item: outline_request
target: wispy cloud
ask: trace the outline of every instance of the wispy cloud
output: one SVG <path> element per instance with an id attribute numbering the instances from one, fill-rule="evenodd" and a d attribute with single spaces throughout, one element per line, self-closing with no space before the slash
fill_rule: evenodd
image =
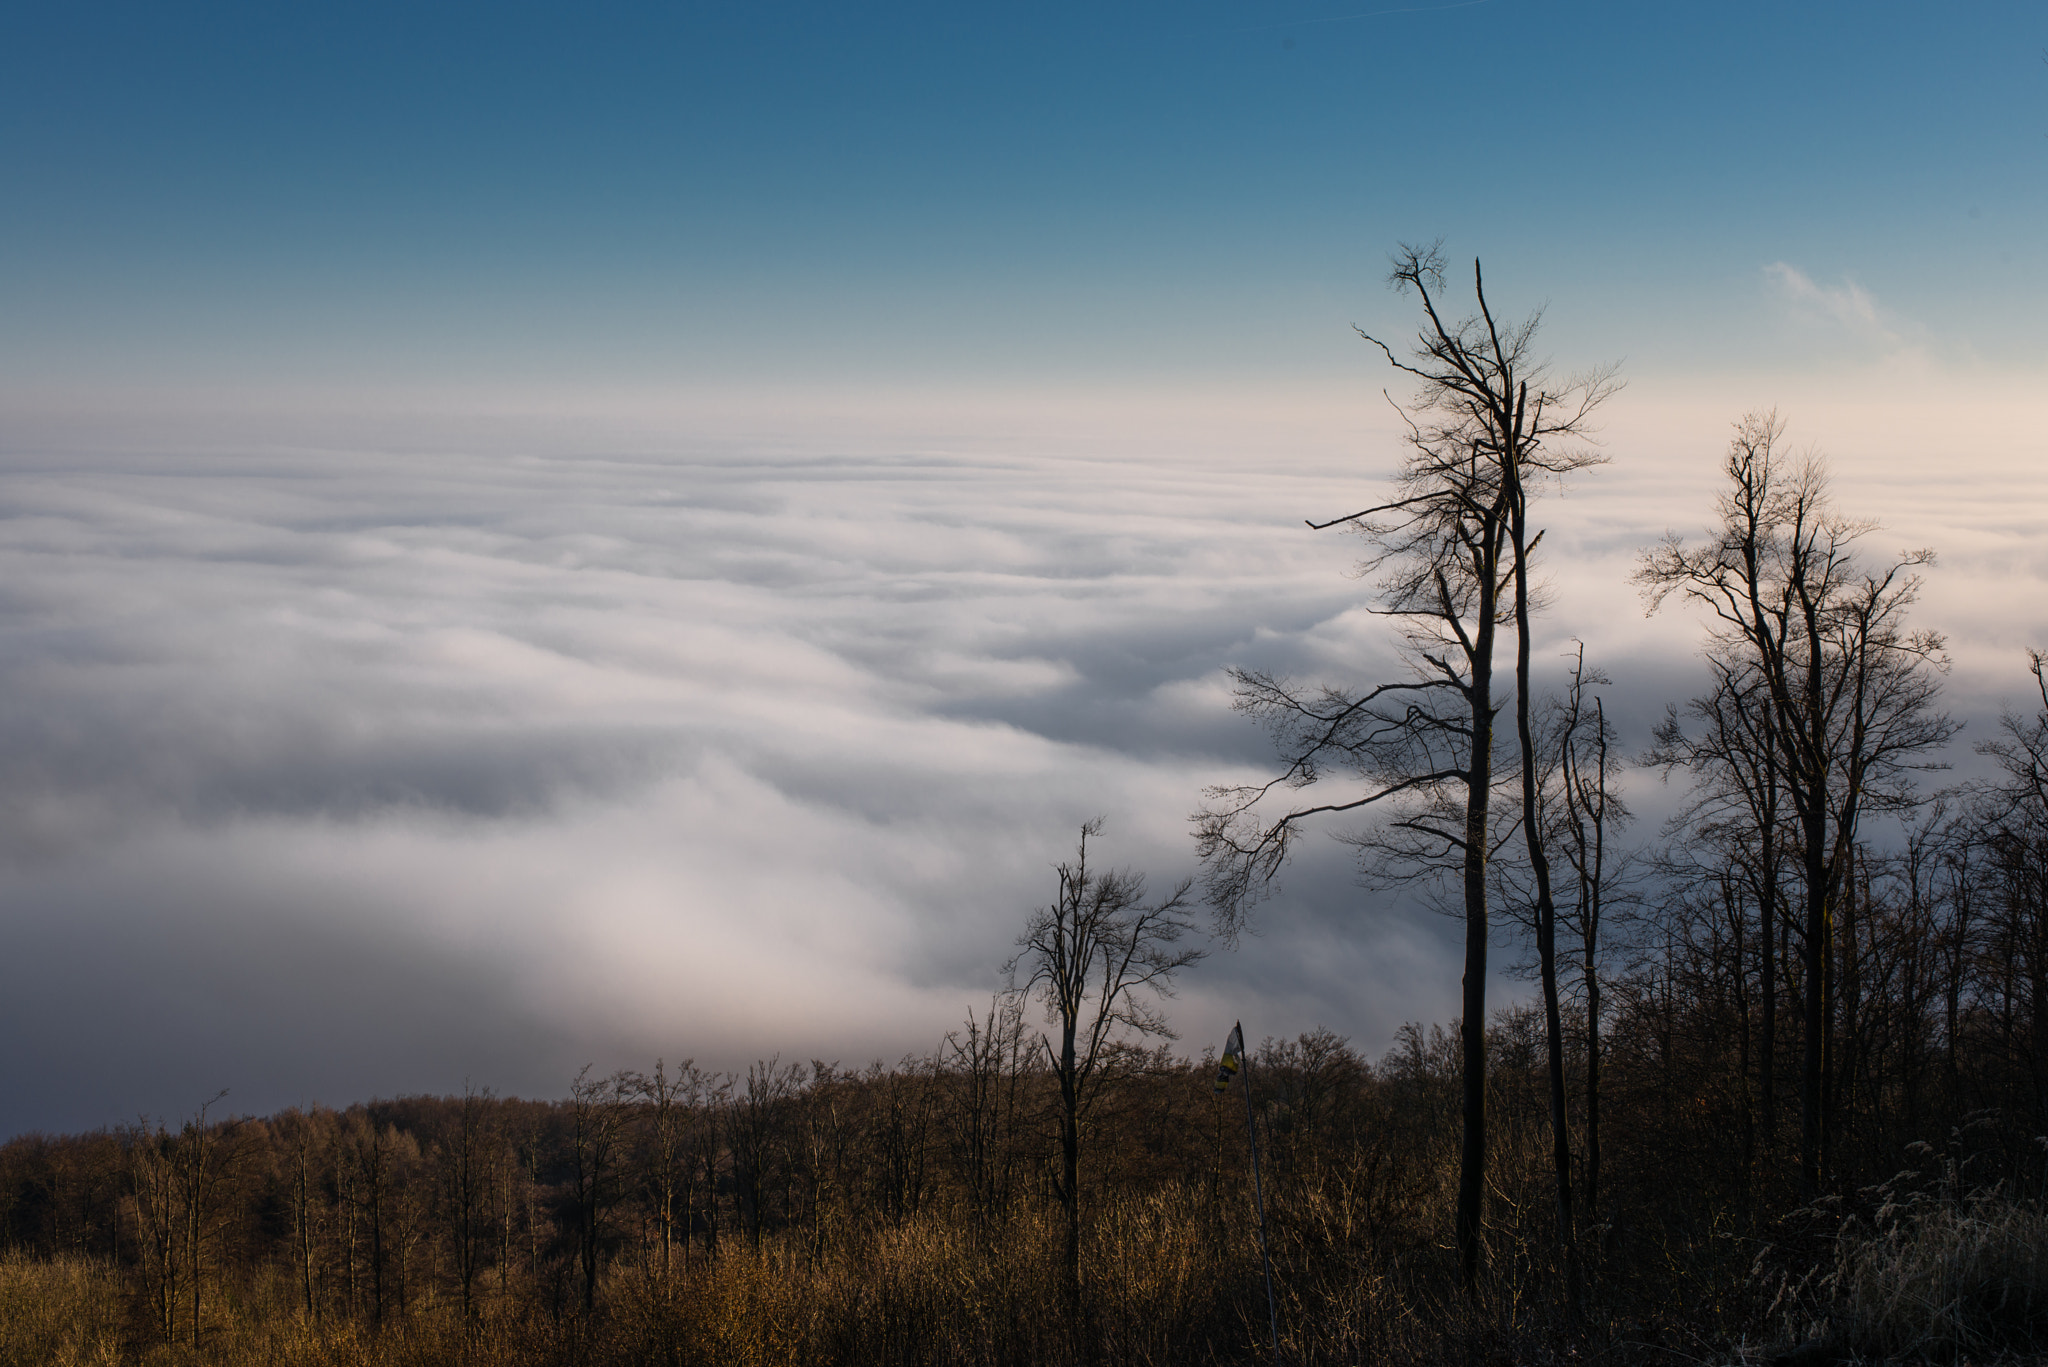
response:
<path id="1" fill-rule="evenodd" d="M 1905 350 L 1909 344 L 1868 290 L 1852 279 L 1844 277 L 1838 285 L 1823 285 L 1798 268 L 1781 260 L 1765 267 L 1765 274 L 1782 298 L 1796 313 L 1829 321 L 1857 337 L 1890 350 Z"/>

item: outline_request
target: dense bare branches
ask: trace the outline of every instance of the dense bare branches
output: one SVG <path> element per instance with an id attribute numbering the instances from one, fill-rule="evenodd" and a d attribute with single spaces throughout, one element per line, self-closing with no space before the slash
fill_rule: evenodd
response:
<path id="1" fill-rule="evenodd" d="M 959 1080 L 953 1111 L 953 1151 L 962 1171 L 970 1208 L 981 1233 L 1008 1216 L 1020 1164 L 1019 1125 L 1020 1095 L 1027 1055 L 1022 997 L 1013 992 L 998 994 L 983 1017 L 970 1012 L 964 1030 L 947 1034 L 942 1055 Z"/>
<path id="2" fill-rule="evenodd" d="M 199 1106 L 174 1134 L 161 1125 L 140 1127 L 130 1136 L 130 1159 L 136 1212 L 144 1250 L 140 1265 L 147 1296 L 157 1327 L 166 1343 L 183 1338 L 197 1351 L 205 1336 L 205 1278 L 203 1272 L 209 1248 L 217 1248 L 225 1215 L 223 1198 L 239 1159 L 244 1133 L 239 1121 L 208 1122 L 208 1113 L 225 1095 L 224 1091 Z"/>
<path id="3" fill-rule="evenodd" d="M 1088 863 L 1088 840 L 1102 830 L 1099 819 L 1083 825 L 1074 862 L 1058 865 L 1058 897 L 1032 915 L 1005 970 L 1022 994 L 1038 997 L 1058 1037 L 1040 1036 L 1044 1054 L 1058 1084 L 1061 1163 L 1057 1188 L 1066 1218 L 1065 1262 L 1070 1297 L 1078 1297 L 1080 1257 L 1080 1155 L 1082 1126 L 1097 1101 L 1104 1072 L 1118 1058 L 1118 1048 L 1153 1037 L 1174 1037 L 1157 1005 L 1157 998 L 1172 996 L 1174 975 L 1205 957 L 1203 948 L 1182 942 L 1191 932 L 1191 882 L 1184 881 L 1157 902 L 1146 902 L 1144 876 L 1125 870 L 1096 871 Z"/>
<path id="4" fill-rule="evenodd" d="M 1601 459 L 1581 445 L 1593 409 L 1616 388 L 1610 370 L 1555 383 L 1529 353 L 1540 316 L 1505 326 L 1495 320 L 1475 261 L 1476 315 L 1452 324 L 1440 313 L 1444 276 L 1439 246 L 1402 248 L 1389 279 L 1399 291 L 1417 296 L 1426 317 L 1409 360 L 1366 333 L 1396 369 L 1420 382 L 1406 410 L 1409 451 L 1392 499 L 1310 527 L 1349 529 L 1368 544 L 1358 572 L 1377 582 L 1372 612 L 1396 620 L 1412 664 L 1411 677 L 1360 690 L 1338 685 L 1307 686 L 1257 670 L 1233 670 L 1238 709 L 1266 725 L 1283 764 L 1279 775 L 1264 784 L 1215 787 L 1195 820 L 1207 894 L 1230 931 L 1277 876 L 1299 834 L 1319 818 L 1356 813 L 1384 804 L 1400 809 L 1384 823 L 1396 835 L 1383 870 L 1485 859 L 1487 837 L 1469 830 L 1470 791 L 1491 782 L 1493 639 L 1507 614 L 1510 521 L 1535 484 L 1564 477 Z M 1261 804 L 1278 792 L 1305 788 L 1332 774 L 1352 778 L 1359 786 L 1342 797 L 1269 814 Z"/>
<path id="5" fill-rule="evenodd" d="M 1979 788 L 1973 810 L 1981 863 L 1997 895 L 1984 899 L 1978 937 L 1995 965 L 2002 1021 L 2001 1050 L 2030 1079 L 2035 1123 L 2048 1127 L 2048 658 L 2039 650 L 2028 651 L 2029 665 L 2041 706 L 2031 717 L 2008 712 L 2000 720 L 1999 735 L 1980 743 L 1977 750 L 1997 763 L 2003 779 Z M 2014 1029 L 2016 1017 L 2028 1023 L 2024 1030 Z"/>
<path id="6" fill-rule="evenodd" d="M 1380 686 L 1358 695 L 1334 685 L 1308 689 L 1261 671 L 1233 670 L 1237 709 L 1263 722 L 1284 765 L 1281 775 L 1263 784 L 1215 787 L 1208 790 L 1209 803 L 1197 817 L 1197 849 L 1204 863 L 1205 889 L 1226 934 L 1236 934 L 1250 906 L 1274 882 L 1297 840 L 1316 818 L 1360 812 L 1383 802 L 1401 808 L 1386 824 L 1413 838 L 1400 848 L 1405 863 L 1430 866 L 1465 850 L 1463 823 L 1449 797 L 1453 785 L 1468 778 L 1472 732 L 1458 679 L 1440 678 Z M 1264 819 L 1258 805 L 1277 790 L 1307 788 L 1333 773 L 1357 779 L 1364 791 L 1327 802 L 1293 806 L 1272 820 Z"/>
<path id="7" fill-rule="evenodd" d="M 2038 650 L 2028 650 L 2029 667 L 2042 708 L 2030 718 L 2008 711 L 2000 718 L 1999 735 L 1978 744 L 1977 751 L 1995 760 L 2007 781 L 1992 791 L 2002 802 L 2002 808 L 1993 808 L 2015 818 L 2021 815 L 2037 820 L 2048 816 L 2048 656 Z"/>
<path id="8" fill-rule="evenodd" d="M 1784 428 L 1775 414 L 1752 414 L 1739 422 L 1724 465 L 1728 483 L 1717 505 L 1721 523 L 1704 541 L 1690 545 L 1675 535 L 1645 557 L 1638 576 L 1653 610 L 1674 592 L 1707 609 L 1712 623 L 1707 654 L 1716 689 L 1691 710 L 1710 725 L 1705 736 L 1689 740 L 1674 720 L 1659 740 L 1666 762 L 1692 765 L 1708 776 L 1707 806 L 1758 818 L 1782 792 L 1800 862 L 1804 991 L 1801 1074 L 1801 1171 L 1808 1190 L 1817 1189 L 1828 1154 L 1833 918 L 1865 813 L 1903 809 L 1914 799 L 1912 776 L 1957 728 L 1932 708 L 1944 659 L 1939 635 L 1908 629 L 1905 619 L 1933 553 L 1912 550 L 1873 570 L 1856 555 L 1855 546 L 1874 526 L 1839 515 L 1829 499 L 1825 467 L 1814 457 L 1787 458 L 1781 450 Z M 1757 826 L 1759 852 L 1768 852 L 1769 821 Z M 1767 907 L 1775 893 L 1759 888 Z"/>
<path id="9" fill-rule="evenodd" d="M 597 1078 L 586 1067 L 572 1085 L 570 1100 L 571 1213 L 586 1314 L 595 1308 L 601 1251 L 605 1239 L 607 1218 L 623 1191 L 620 1176 L 628 1108 L 637 1090 L 634 1077 L 626 1072 Z"/>

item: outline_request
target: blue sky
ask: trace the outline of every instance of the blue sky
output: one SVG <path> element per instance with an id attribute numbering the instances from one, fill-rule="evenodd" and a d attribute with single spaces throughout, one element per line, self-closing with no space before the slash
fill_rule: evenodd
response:
<path id="1" fill-rule="evenodd" d="M 1552 610 L 1536 655 L 1557 675 L 1574 638 L 1609 675 L 1626 745 L 1699 686 L 1699 623 L 1672 609 L 1646 621 L 1628 576 L 1643 546 L 1707 522 L 1730 421 L 1770 404 L 1833 460 L 1843 509 L 1881 521 L 1870 549 L 1939 548 L 1915 623 L 1950 633 L 1960 774 L 2000 708 L 2026 701 L 2025 647 L 2047 645 L 2048 24 L 2037 7 L 1478 4 L 1209 3 L 1049 6 L 43 4 L 0 7 L 0 915 L 19 966 L 0 1014 L 0 1134 L 177 1114 L 225 1086 L 238 1110 L 475 1085 L 553 1096 L 583 1067 L 926 1052 L 986 996 L 1080 822 L 1108 817 L 1102 855 L 1170 882 L 1193 866 L 1186 819 L 1206 785 L 1267 777 L 1263 739 L 1229 710 L 1227 665 L 1355 684 L 1400 668 L 1338 536 L 1301 526 L 1370 503 L 1401 447 L 1361 325 L 1399 339 L 1415 318 L 1382 282 L 1395 243 L 1446 236 L 1458 297 L 1475 251 L 1504 313 L 1548 305 L 1542 343 L 1564 369 L 1620 359 L 1629 385 L 1605 410 L 1607 466 L 1546 508 Z M 1362 892 L 1340 843 L 1305 848 L 1253 937 L 1194 972 L 1171 1014 L 1194 1052 L 1241 1017 L 1254 1037 L 1328 1025 L 1377 1053 L 1402 1022 L 1456 1014 L 1457 930 L 1414 896 Z M 1636 774 L 1646 838 L 1677 795 Z"/>
<path id="2" fill-rule="evenodd" d="M 14 382 L 358 385 L 440 378 L 468 383 L 1149 384 L 1261 383 L 1335 374 L 1356 364 L 1344 327 L 1387 317 L 1381 263 L 1396 239 L 1442 236 L 1486 256 L 1511 300 L 1552 302 L 1557 346 L 1663 370 L 1768 368 L 1796 358 L 1756 324 L 1767 264 L 1785 260 L 1823 283 L 1850 279 L 1945 342 L 2038 362 L 2042 345 L 2009 325 L 1989 344 L 1985 317 L 2038 311 L 2046 283 L 2037 245 L 2048 178 L 2048 75 L 2038 10 L 2022 5 L 1567 5 L 1488 0 L 1455 6 L 1205 3 L 1008 7 L 947 5 L 231 6 L 14 4 L 0 25 L 0 145 L 10 184 L 0 211 L 0 353 Z"/>

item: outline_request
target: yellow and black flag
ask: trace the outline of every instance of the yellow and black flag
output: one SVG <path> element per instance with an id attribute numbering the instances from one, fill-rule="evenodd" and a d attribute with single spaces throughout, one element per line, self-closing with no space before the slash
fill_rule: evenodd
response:
<path id="1" fill-rule="evenodd" d="M 1225 1045 L 1214 1088 L 1215 1093 L 1220 1094 L 1226 1091 L 1231 1082 L 1242 1067 L 1243 1041 L 1241 1023 L 1235 1023 Z"/>

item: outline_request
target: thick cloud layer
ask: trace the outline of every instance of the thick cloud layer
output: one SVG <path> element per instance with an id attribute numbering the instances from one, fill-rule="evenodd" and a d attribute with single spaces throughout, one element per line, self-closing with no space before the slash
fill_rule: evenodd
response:
<path id="1" fill-rule="evenodd" d="M 1381 409 L 1347 396 L 1288 426 L 1180 408 L 1089 423 L 974 420 L 975 438 L 915 435 L 916 423 L 764 423 L 748 440 L 685 421 L 599 431 L 536 421 L 394 440 L 392 423 L 156 429 L 21 423 L 0 467 L 0 895 L 12 959 L 0 1130 L 72 1127 L 185 1109 L 224 1086 L 237 1110 L 463 1085 L 556 1095 L 585 1061 L 608 1067 L 687 1055 L 728 1068 L 771 1052 L 854 1061 L 928 1049 L 995 986 L 1015 932 L 1084 818 L 1108 816 L 1104 855 L 1168 883 L 1192 871 L 1185 819 L 1205 785 L 1262 771 L 1263 742 L 1227 705 L 1227 663 L 1364 679 L 1396 667 L 1347 567 L 1355 547 L 1300 524 L 1368 502 L 1396 452 Z M 1447 1019 L 1456 1009 L 1455 929 L 1408 898 L 1363 893 L 1335 842 L 1309 850 L 1249 941 L 1192 971 L 1173 1014 L 1195 1049 L 1241 1015 L 1255 1036 L 1328 1024 L 1377 1049 L 1403 1018 Z M 1667 527 L 1703 523 L 1727 413 L 1666 433 L 1673 404 L 1618 408 L 1616 464 L 1556 505 L 1554 634 L 1583 637 L 1619 680 L 1614 708 L 1635 731 L 1690 687 L 1695 625 L 1669 613 L 1646 624 L 1625 578 L 1635 551 Z M 1955 495 L 1946 530 L 1967 540 L 1965 582 L 2040 581 L 2039 514 Z M 1985 611 L 1966 638 L 1989 661 L 2032 627 Z"/>

